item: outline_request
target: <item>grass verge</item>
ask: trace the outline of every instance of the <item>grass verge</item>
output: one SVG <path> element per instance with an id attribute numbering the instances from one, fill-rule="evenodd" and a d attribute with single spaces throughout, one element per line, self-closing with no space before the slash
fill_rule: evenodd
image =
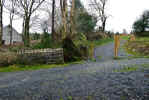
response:
<path id="1" fill-rule="evenodd" d="M 69 65 L 78 64 L 82 64 L 85 62 L 83 61 L 76 61 L 78 62 L 74 62 L 62 64 L 58 64 L 44 65 L 13 65 L 6 67 L 0 67 L 0 72 L 10 72 L 25 71 L 29 71 L 43 69 L 58 68 L 68 67 Z"/>
<path id="2" fill-rule="evenodd" d="M 119 70 L 115 69 L 117 70 L 114 70 L 114 72 L 128 72 L 137 71 L 138 67 L 136 66 L 130 66 L 132 67 L 127 66 Z"/>
<path id="3" fill-rule="evenodd" d="M 128 35 L 124 36 L 121 36 L 121 39 L 124 40 L 129 40 L 130 38 L 130 36 Z"/>
<path id="4" fill-rule="evenodd" d="M 149 69 L 149 64 L 143 64 L 139 65 L 136 65 L 126 66 L 123 68 L 119 70 L 117 69 L 112 72 L 130 72 L 137 71 L 139 69 L 143 70 L 142 71 L 146 69 L 146 68 Z M 139 68 L 139 66 L 140 66 L 140 67 Z"/>

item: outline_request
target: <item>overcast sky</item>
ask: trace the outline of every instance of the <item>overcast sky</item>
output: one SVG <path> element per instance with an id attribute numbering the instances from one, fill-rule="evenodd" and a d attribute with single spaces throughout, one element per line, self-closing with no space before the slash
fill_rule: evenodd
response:
<path id="1" fill-rule="evenodd" d="M 109 30 L 111 30 L 115 32 L 122 32 L 123 29 L 126 29 L 127 31 L 131 31 L 133 22 L 142 14 L 144 10 L 149 10 L 149 0 L 109 0 L 107 7 L 107 13 L 112 16 L 107 20 L 107 25 L 106 29 Z M 21 29 L 22 25 L 21 20 L 18 20 L 14 21 L 14 26 L 20 33 L 21 31 Z M 5 13 L 3 17 L 4 17 L 3 25 L 4 23 L 4 25 L 8 25 L 9 23 L 9 17 L 8 17 L 9 15 Z M 87 4 L 86 0 L 81 0 Z"/>
<path id="2" fill-rule="evenodd" d="M 132 27 L 132 25 L 137 18 L 142 14 L 144 10 L 149 10 L 149 0 L 109 0 L 108 9 L 108 13 L 112 15 L 112 16 L 113 17 L 109 18 L 107 28 L 108 29 L 112 30 L 116 32 L 117 31 L 123 31 L 121 30 L 125 29 L 129 31 L 131 31 Z"/>

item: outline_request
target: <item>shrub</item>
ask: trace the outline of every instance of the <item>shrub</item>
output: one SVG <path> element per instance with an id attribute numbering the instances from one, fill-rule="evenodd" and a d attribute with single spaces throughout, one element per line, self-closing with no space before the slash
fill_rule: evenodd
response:
<path id="1" fill-rule="evenodd" d="M 81 59 L 81 53 L 80 53 L 78 48 L 69 37 L 66 37 L 63 41 L 62 45 L 64 50 L 64 61 L 67 62 L 76 61 Z"/>
<path id="2" fill-rule="evenodd" d="M 89 50 L 88 52 L 89 48 L 88 50 L 89 45 L 88 44 L 87 37 L 82 33 L 78 33 L 76 39 L 75 41 L 74 39 L 74 43 L 77 47 L 78 48 L 81 55 L 83 59 L 87 59 L 89 55 Z"/>
<path id="3" fill-rule="evenodd" d="M 46 32 L 45 31 L 41 39 L 41 42 L 40 42 L 36 44 L 31 47 L 33 49 L 37 49 L 50 48 L 52 47 L 52 40 L 50 35 Z"/>
<path id="4" fill-rule="evenodd" d="M 73 41 L 76 46 L 78 47 L 82 45 L 85 45 L 83 46 L 87 45 L 87 40 L 86 36 L 82 33 L 78 33 L 76 36 L 75 40 Z"/>
<path id="5" fill-rule="evenodd" d="M 149 37 L 149 31 L 145 31 L 147 32 L 136 32 L 135 34 L 136 36 L 145 37 Z"/>
<path id="6" fill-rule="evenodd" d="M 41 42 L 38 43 L 33 45 L 31 48 L 32 49 L 38 49 L 51 48 L 60 48 L 61 46 L 61 44 L 59 43 L 54 43 L 52 40 L 52 39 L 51 35 L 46 32 L 45 32 L 42 37 Z"/>

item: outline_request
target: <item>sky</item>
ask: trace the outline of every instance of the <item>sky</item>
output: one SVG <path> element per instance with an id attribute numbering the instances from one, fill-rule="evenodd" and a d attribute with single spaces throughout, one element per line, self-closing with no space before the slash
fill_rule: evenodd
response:
<path id="1" fill-rule="evenodd" d="M 129 32 L 132 30 L 132 25 L 137 18 L 138 20 L 139 16 L 144 12 L 142 11 L 149 10 L 149 0 L 108 0 L 108 2 L 106 10 L 107 14 L 110 15 L 110 16 L 107 21 L 107 23 L 106 30 L 110 30 L 116 32 L 122 32 L 124 28 L 125 29 Z M 22 20 L 16 20 L 12 23 L 14 24 L 13 27 L 19 32 L 21 32 L 22 28 Z M 3 17 L 4 19 L 3 23 L 4 25 L 4 26 L 9 24 L 9 15 L 8 13 L 4 13 Z M 87 1 L 88 0 L 82 0 L 86 5 L 88 4 Z"/>
<path id="2" fill-rule="evenodd" d="M 132 30 L 132 26 L 135 20 L 138 19 L 143 12 L 145 10 L 149 10 L 149 0 L 109 0 L 107 7 L 107 13 L 111 15 L 111 16 L 107 21 L 107 29 L 109 30 L 113 30 L 115 32 L 122 32 L 124 28 L 125 29 L 129 32 Z"/>

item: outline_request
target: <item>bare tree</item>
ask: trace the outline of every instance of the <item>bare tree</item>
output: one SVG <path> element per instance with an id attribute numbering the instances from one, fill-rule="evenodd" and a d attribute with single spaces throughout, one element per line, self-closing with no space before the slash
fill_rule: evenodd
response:
<path id="1" fill-rule="evenodd" d="M 91 0 L 91 5 L 90 3 L 91 7 L 95 10 L 95 16 L 99 17 L 98 18 L 98 21 L 101 21 L 101 25 L 102 26 L 98 27 L 102 29 L 100 30 L 104 32 L 105 30 L 105 28 L 108 16 L 107 16 L 106 12 L 106 8 L 107 2 L 109 0 Z"/>
<path id="2" fill-rule="evenodd" d="M 30 42 L 29 29 L 30 31 L 30 23 L 31 17 L 33 14 L 40 6 L 45 0 L 16 0 L 17 4 L 17 8 L 18 7 L 16 11 L 14 12 L 22 16 L 23 18 L 23 36 L 24 44 L 25 46 L 29 46 Z"/>
<path id="3" fill-rule="evenodd" d="M 2 41 L 3 31 L 3 5 L 5 0 L 0 0 L 0 46 L 2 45 L 3 39 Z"/>

